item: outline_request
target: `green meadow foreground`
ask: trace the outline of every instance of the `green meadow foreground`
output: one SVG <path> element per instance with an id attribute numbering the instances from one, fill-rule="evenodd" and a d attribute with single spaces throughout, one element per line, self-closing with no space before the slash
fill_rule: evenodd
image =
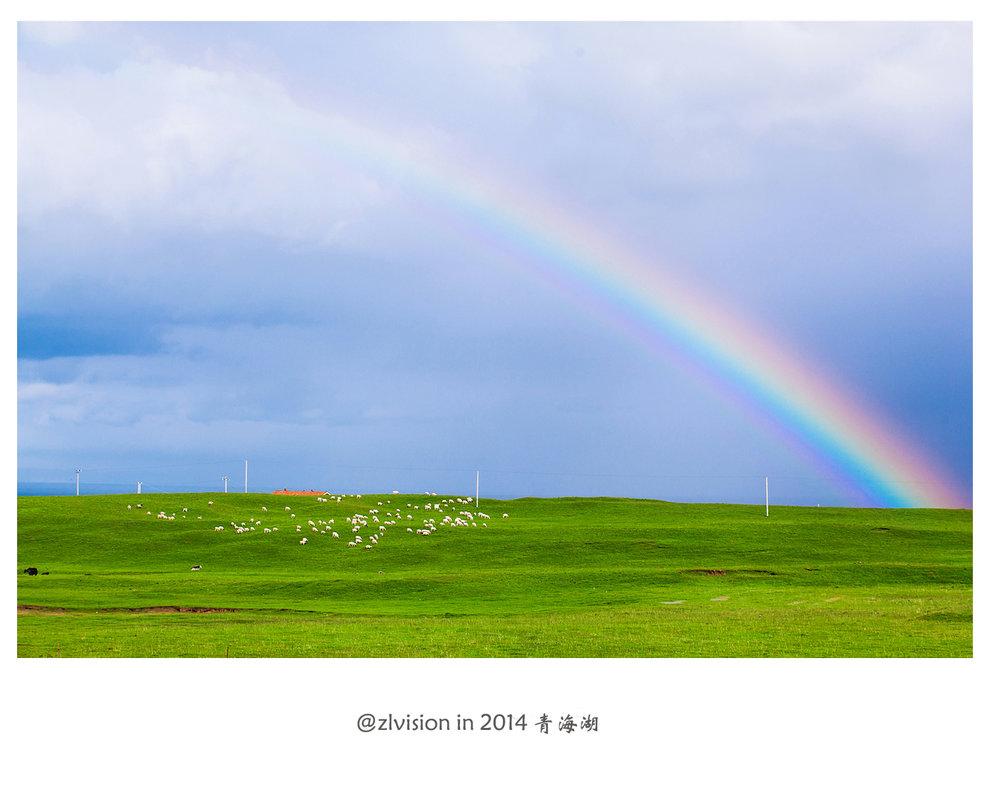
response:
<path id="1" fill-rule="evenodd" d="M 320 502 L 314 497 L 231 493 L 18 498 L 18 656 L 283 656 L 972 656 L 972 512 L 967 510 L 898 510 L 777 507 L 767 519 L 759 507 L 616 499 L 529 499 L 445 504 L 443 513 L 425 508 L 451 496 L 367 495 Z M 457 526 L 441 523 L 462 511 L 487 513 Z M 368 527 L 348 523 L 356 513 L 368 518 Z M 438 530 L 424 535 L 424 521 L 432 516 Z"/>

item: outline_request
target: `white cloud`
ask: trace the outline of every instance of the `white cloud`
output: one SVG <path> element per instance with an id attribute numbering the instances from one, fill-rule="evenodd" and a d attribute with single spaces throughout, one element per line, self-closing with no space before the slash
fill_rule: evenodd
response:
<path id="1" fill-rule="evenodd" d="M 511 115 L 534 125 L 531 135 L 548 141 L 546 156 L 560 172 L 577 169 L 600 190 L 615 169 L 625 169 L 624 178 L 651 180 L 659 186 L 734 183 L 759 174 L 767 165 L 768 147 L 783 145 L 790 150 L 854 150 L 875 147 L 915 160 L 938 162 L 955 155 L 953 149 L 967 136 L 970 122 L 970 27 L 962 25 L 726 23 L 716 24 L 577 25 L 551 29 L 543 35 L 555 44 L 545 48 L 524 68 L 526 106 Z M 484 64 L 485 54 L 473 55 Z"/>
<path id="2" fill-rule="evenodd" d="M 18 27 L 21 35 L 30 40 L 50 46 L 57 47 L 74 42 L 83 37 L 86 27 L 84 23 L 76 22 L 21 22 Z"/>
<path id="3" fill-rule="evenodd" d="M 968 128 L 970 31 L 963 25 L 611 25 L 472 25 L 410 30 L 391 40 L 385 28 L 366 53 L 368 64 L 387 56 L 393 65 L 387 95 L 356 65 L 347 92 L 363 96 L 379 129 L 363 128 L 334 103 L 332 90 L 309 91 L 285 69 L 278 80 L 220 60 L 206 47 L 199 65 L 173 62 L 161 46 L 136 45 L 112 71 L 67 68 L 41 71 L 21 63 L 19 94 L 20 222 L 31 225 L 64 210 L 88 212 L 110 223 L 260 231 L 289 239 L 320 242 L 377 236 L 368 215 L 400 197 L 396 163 L 379 166 L 362 159 L 361 135 L 404 142 L 413 157 L 484 158 L 496 169 L 546 184 L 549 193 L 583 187 L 576 199 L 615 203 L 629 184 L 705 186 L 748 179 L 765 167 L 766 142 L 782 135 L 789 145 L 830 148 L 873 144 L 934 160 Z M 427 92 L 424 107 L 408 100 L 419 82 L 442 81 Z M 403 63 L 415 64 L 409 84 L 402 83 Z"/>
<path id="4" fill-rule="evenodd" d="M 19 89 L 19 191 L 21 223 L 31 225 L 63 210 L 80 211 L 116 224 L 180 225 L 208 230 L 247 229 L 292 239 L 330 240 L 368 209 L 387 200 L 389 187 L 370 168 L 355 167 L 339 141 L 339 119 L 299 107 L 278 84 L 257 75 L 219 71 L 161 61 L 129 62 L 108 73 L 80 70 L 52 73 L 37 72 L 22 64 Z"/>

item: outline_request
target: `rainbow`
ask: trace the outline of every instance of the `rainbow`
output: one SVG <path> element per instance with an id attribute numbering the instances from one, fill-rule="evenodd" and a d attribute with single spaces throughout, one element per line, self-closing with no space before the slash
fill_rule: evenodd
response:
<path id="1" fill-rule="evenodd" d="M 837 476 L 870 504 L 891 507 L 959 507 L 969 504 L 969 496 L 915 443 L 829 375 L 750 321 L 597 230 L 597 224 L 542 198 L 536 190 L 514 189 L 485 172 L 479 164 L 446 152 L 442 158 L 351 119 L 322 117 L 322 132 L 344 163 L 370 169 L 428 195 L 450 222 L 466 226 L 559 285 L 585 299 L 655 353 L 674 358 L 715 382 L 721 391 L 752 409 L 776 432 L 808 453 L 826 473 Z"/>

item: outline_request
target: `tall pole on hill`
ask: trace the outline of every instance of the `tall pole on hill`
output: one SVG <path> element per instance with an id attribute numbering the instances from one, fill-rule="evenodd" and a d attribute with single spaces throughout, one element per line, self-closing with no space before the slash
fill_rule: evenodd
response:
<path id="1" fill-rule="evenodd" d="M 248 461 L 249 460 L 245 459 L 244 464 L 244 491 L 246 495 L 248 491 Z"/>
<path id="2" fill-rule="evenodd" d="M 142 492 L 142 486 L 143 482 L 141 481 L 137 481 L 137 494 L 141 494 Z"/>
<path id="3" fill-rule="evenodd" d="M 228 488 L 229 476 L 227 475 L 223 475 L 222 478 L 224 489 L 224 493 L 227 494 L 228 492 Z"/>
<path id="4" fill-rule="evenodd" d="M 75 495 L 77 496 L 79 495 L 80 477 L 81 469 L 76 468 L 75 471 Z"/>
<path id="5" fill-rule="evenodd" d="M 766 517 L 769 517 L 769 494 L 768 477 L 765 477 L 765 504 L 766 512 L 765 510 Z"/>
<path id="6" fill-rule="evenodd" d="M 480 477 L 480 471 L 476 470 L 476 508 L 478 507 L 479 503 Z"/>

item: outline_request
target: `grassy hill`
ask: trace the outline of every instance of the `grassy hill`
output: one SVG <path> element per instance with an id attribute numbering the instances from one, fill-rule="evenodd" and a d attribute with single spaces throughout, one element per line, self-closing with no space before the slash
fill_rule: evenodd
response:
<path id="1" fill-rule="evenodd" d="M 614 499 L 529 499 L 453 504 L 440 514 L 424 507 L 444 496 L 370 495 L 320 503 L 314 498 L 249 494 L 172 494 L 135 496 L 25 497 L 18 500 L 18 656 L 970 656 L 972 652 L 972 513 L 964 510 L 901 510 L 776 507 L 766 519 L 760 507 Z M 370 510 L 402 512 L 370 551 L 363 548 L 375 527 Z M 345 519 L 359 513 L 369 518 L 361 547 L 347 547 L 354 535 Z M 457 527 L 439 524 L 463 510 L 491 514 Z M 427 537 L 413 532 L 431 515 L 441 527 Z M 239 535 L 232 524 L 252 526 L 251 517 L 262 523 Z"/>

